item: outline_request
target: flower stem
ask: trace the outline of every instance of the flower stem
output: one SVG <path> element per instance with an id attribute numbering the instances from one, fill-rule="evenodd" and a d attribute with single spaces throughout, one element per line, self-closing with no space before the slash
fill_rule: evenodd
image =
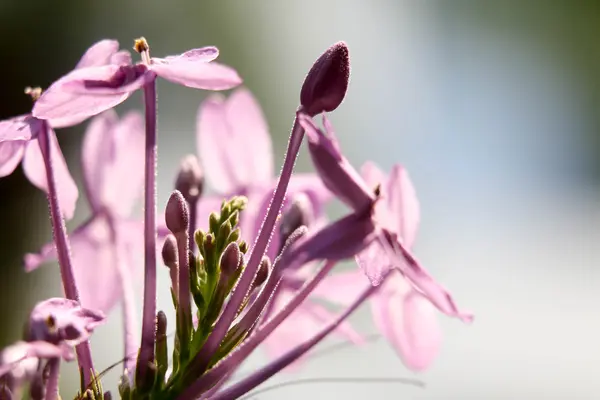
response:
<path id="1" fill-rule="evenodd" d="M 381 287 L 369 285 L 342 314 L 310 339 L 292 349 L 256 372 L 219 393 L 211 396 L 211 400 L 223 400 L 236 398 L 248 392 L 271 377 L 309 351 L 334 330 L 347 318 L 367 299 Z M 388 271 L 386 278 L 390 275 Z"/>
<path id="2" fill-rule="evenodd" d="M 154 339 L 156 311 L 156 199 L 157 195 L 156 188 L 157 140 L 156 121 L 157 117 L 156 102 L 156 82 L 153 80 L 144 86 L 145 120 L 146 137 L 145 148 L 145 199 L 144 208 L 145 270 L 141 343 L 136 368 L 136 383 L 144 387 L 147 382 L 149 386 L 151 380 L 149 376 L 151 366 L 154 361 Z"/>
<path id="3" fill-rule="evenodd" d="M 135 312 L 135 302 L 134 293 L 132 285 L 132 276 L 128 265 L 123 262 L 122 248 L 118 244 L 123 238 L 118 238 L 118 231 L 115 225 L 115 221 L 112 217 L 107 216 L 110 229 L 112 245 L 114 249 L 114 263 L 116 267 L 121 281 L 122 307 L 122 314 L 124 334 L 124 372 L 132 371 L 134 366 L 135 354 L 137 353 L 135 336 L 138 329 Z"/>
<path id="4" fill-rule="evenodd" d="M 57 400 L 60 398 L 59 391 L 60 364 L 60 358 L 53 358 L 48 361 L 49 367 L 49 372 L 48 379 L 46 385 L 45 396 L 45 400 Z"/>
<path id="5" fill-rule="evenodd" d="M 230 372 L 246 358 L 303 302 L 314 289 L 327 275 L 336 264 L 336 261 L 328 261 L 318 272 L 315 276 L 308 281 L 296 294 L 292 300 L 282 309 L 257 330 L 254 335 L 251 336 L 245 341 L 225 360 L 214 367 L 189 387 L 180 397 L 180 399 L 192 398 L 203 393 L 221 380 L 224 375 Z M 276 285 L 280 278 L 276 277 L 268 280 L 267 285 L 271 284 Z M 271 276 L 279 275 L 279 271 L 274 270 Z M 266 292 L 271 293 L 275 288 L 268 290 L 265 288 Z M 279 269 L 277 264 L 273 267 Z"/>
<path id="6" fill-rule="evenodd" d="M 69 243 L 66 229 L 65 222 L 59 202 L 53 164 L 51 146 L 50 142 L 54 133 L 48 124 L 45 121 L 38 137 L 38 141 L 45 165 L 48 190 L 47 194 L 50 212 L 54 238 L 63 286 L 66 298 L 71 300 L 80 301 L 77 287 L 75 279 Z M 90 383 L 93 366 L 89 342 L 86 341 L 76 346 L 76 350 L 79 367 L 82 372 L 84 379 L 86 385 Z"/>
<path id="7" fill-rule="evenodd" d="M 299 123 L 296 116 L 289 140 L 282 170 L 266 216 L 262 224 L 249 259 L 247 266 L 241 276 L 239 281 L 212 332 L 203 347 L 194 360 L 192 368 L 199 372 L 205 370 L 232 323 L 241 304 L 244 300 L 253 281 L 263 255 L 267 246 L 270 241 L 276 221 L 283 203 L 298 152 L 304 136 L 304 130 Z"/>

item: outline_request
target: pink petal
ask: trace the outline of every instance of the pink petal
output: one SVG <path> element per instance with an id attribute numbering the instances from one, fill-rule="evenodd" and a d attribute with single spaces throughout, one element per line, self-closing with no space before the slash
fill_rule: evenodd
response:
<path id="1" fill-rule="evenodd" d="M 85 52 L 76 66 L 75 69 L 105 65 L 110 63 L 112 57 L 119 49 L 119 45 L 118 41 L 105 39 L 95 43 Z"/>
<path id="2" fill-rule="evenodd" d="M 265 119 L 259 104 L 247 89 L 238 89 L 230 95 L 226 103 L 226 116 L 229 129 L 229 137 L 220 140 L 228 140 L 227 146 L 230 151 L 235 151 L 236 168 L 234 169 L 239 184 L 247 186 L 270 183 L 273 177 L 273 153 L 271 141 Z"/>
<path id="3" fill-rule="evenodd" d="M 140 88 L 145 84 L 155 78 L 154 74 L 148 71 L 144 65 L 108 65 L 99 67 L 94 67 L 75 70 L 57 81 L 44 92 L 34 105 L 32 113 L 36 118 L 50 120 L 51 125 L 56 127 L 79 122 L 84 119 L 98 114 L 119 104 L 125 100 L 136 90 Z"/>
<path id="4" fill-rule="evenodd" d="M 22 160 L 25 146 L 27 142 L 23 141 L 8 141 L 6 142 L 0 142 L 0 177 L 4 177 L 10 175 L 15 170 L 17 166 Z"/>
<path id="5" fill-rule="evenodd" d="M 71 176 L 55 135 L 50 129 L 50 152 L 54 168 L 57 193 L 64 216 L 68 220 L 73 217 L 78 196 L 78 190 L 76 184 Z M 29 142 L 26 147 L 23 162 L 23 166 L 25 174 L 32 184 L 47 193 L 48 189 L 45 164 L 40 148 L 38 139 Z"/>
<path id="6" fill-rule="evenodd" d="M 382 333 L 391 343 L 406 366 L 415 371 L 421 371 L 429 367 L 439 352 L 442 337 L 435 307 L 423 296 L 409 287 L 400 274 L 392 276 L 385 286 L 393 286 L 392 290 L 382 290 L 372 298 L 372 311 L 375 324 Z"/>
<path id="7" fill-rule="evenodd" d="M 87 192 L 87 196 L 93 210 L 99 210 L 101 206 L 102 191 L 104 186 L 105 176 L 105 172 L 103 167 L 104 163 L 110 163 L 114 157 L 114 150 L 111 132 L 118 121 L 118 116 L 114 110 L 109 110 L 93 118 L 88 126 L 83 140 L 81 160 L 85 185 Z"/>
<path id="8" fill-rule="evenodd" d="M 371 282 L 373 286 L 377 286 L 381 284 L 383 278 L 392 266 L 388 257 L 382 248 L 379 242 L 374 241 L 364 250 L 355 256 L 356 262 Z"/>
<path id="9" fill-rule="evenodd" d="M 111 56 L 111 58 L 109 64 L 124 65 L 132 64 L 132 59 L 131 55 L 128 51 L 122 50 L 124 51 L 119 51 Z"/>
<path id="10" fill-rule="evenodd" d="M 228 149 L 228 145 L 237 146 L 229 141 L 231 134 L 228 127 L 227 122 L 225 102 L 223 96 L 219 95 L 214 95 L 207 98 L 200 106 L 197 118 L 197 141 L 198 153 L 206 175 L 206 179 L 214 189 L 220 193 L 225 193 L 234 192 L 238 187 L 235 171 L 236 166 L 235 161 Z"/>
<path id="11" fill-rule="evenodd" d="M 391 170 L 387 184 L 387 203 L 391 214 L 396 222 L 397 233 L 407 248 L 411 248 L 413 246 L 418 228 L 420 216 L 420 208 L 415 189 L 405 168 L 397 163 Z"/>
<path id="12" fill-rule="evenodd" d="M 359 270 L 346 271 L 348 272 L 333 273 L 325 277 L 321 283 L 314 289 L 310 296 L 325 300 L 334 304 L 345 306 L 349 306 L 365 288 L 368 284 L 368 280 L 365 278 L 365 274 Z"/>
<path id="13" fill-rule="evenodd" d="M 151 69 L 159 76 L 174 83 L 193 88 L 209 90 L 227 90 L 235 87 L 242 83 L 242 80 L 233 68 L 213 62 L 209 63 L 190 57 L 179 57 L 171 60 L 157 59 L 160 62 L 151 64 Z"/>
<path id="14" fill-rule="evenodd" d="M 38 120 L 32 117 L 31 114 L 27 114 L 0 121 L 0 143 L 8 141 L 16 141 L 14 140 L 26 141 L 36 136 L 39 130 L 42 126 L 42 123 Z"/>
<path id="15" fill-rule="evenodd" d="M 127 114 L 119 121 L 113 111 L 97 117 L 92 123 L 87 131 L 83 146 L 83 164 L 86 180 L 86 184 L 90 189 L 91 203 L 110 210 L 117 215 L 128 216 L 142 192 L 144 172 L 144 141 L 145 137 L 143 117 L 137 112 L 131 112 Z"/>
<path id="16" fill-rule="evenodd" d="M 202 62 L 207 63 L 214 60 L 218 57 L 219 53 L 218 49 L 213 46 L 207 46 L 207 47 L 192 49 L 185 52 L 179 55 L 172 56 L 168 56 L 164 58 L 152 58 L 153 63 L 163 63 L 166 61 L 167 63 L 186 62 Z"/>
<path id="17" fill-rule="evenodd" d="M 36 269 L 40 266 L 52 260 L 56 259 L 56 247 L 54 242 L 50 242 L 42 246 L 42 247 L 38 253 L 29 253 L 25 255 L 24 260 L 24 266 L 26 272 L 30 272 Z M 77 229 L 69 236 L 71 240 L 76 236 Z"/>

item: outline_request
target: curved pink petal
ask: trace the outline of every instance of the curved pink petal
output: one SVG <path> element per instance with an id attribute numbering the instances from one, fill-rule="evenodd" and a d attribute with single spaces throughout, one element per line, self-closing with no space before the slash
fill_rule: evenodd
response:
<path id="1" fill-rule="evenodd" d="M 25 141 L 29 140 L 37 135 L 42 126 L 42 122 L 34 118 L 30 114 L 27 114 L 0 121 L 0 143 L 8 141 Z"/>
<path id="2" fill-rule="evenodd" d="M 111 57 L 120 50 L 118 41 L 105 39 L 97 42 L 88 49 L 81 58 L 75 68 L 75 69 L 99 66 L 105 65 L 111 63 Z"/>
<path id="3" fill-rule="evenodd" d="M 206 63 L 214 60 L 218 57 L 219 53 L 218 49 L 213 46 L 205 46 L 207 47 L 198 48 L 189 50 L 181 54 L 172 56 L 168 56 L 163 58 L 153 58 L 151 62 L 158 64 L 166 62 L 168 63 L 187 62 L 202 62 Z"/>
<path id="4" fill-rule="evenodd" d="M 373 286 L 377 286 L 381 284 L 385 275 L 390 269 L 392 265 L 391 261 L 382 248 L 379 242 L 375 241 L 365 248 L 365 249 L 355 256 L 356 262 L 371 282 Z"/>
<path id="5" fill-rule="evenodd" d="M 198 153 L 206 175 L 206 178 L 212 187 L 220 193 L 227 193 L 234 192 L 238 187 L 235 170 L 236 167 L 234 159 L 229 151 L 229 146 L 236 146 L 236 142 L 230 142 L 230 132 L 227 123 L 225 100 L 221 94 L 209 96 L 199 107 L 197 118 L 197 143 Z"/>
<path id="6" fill-rule="evenodd" d="M 145 135 L 143 118 L 140 113 L 132 111 L 123 116 L 113 127 L 111 131 L 106 131 L 103 140 L 103 146 L 108 149 L 104 151 L 99 151 L 98 157 L 102 171 L 102 181 L 98 183 L 100 187 L 99 198 L 101 205 L 120 216 L 129 216 L 132 210 L 143 191 L 145 146 L 144 148 Z"/>
<path id="7" fill-rule="evenodd" d="M 252 94 L 246 89 L 238 89 L 231 94 L 226 102 L 226 114 L 227 124 L 229 128 L 228 149 L 235 153 L 233 158 L 236 162 L 235 171 L 239 185 L 248 186 L 270 183 L 273 178 L 273 153 L 271 140 L 263 113 L 258 103 Z"/>
<path id="8" fill-rule="evenodd" d="M 402 276 L 396 274 L 385 283 L 386 288 L 391 286 L 391 289 L 378 292 L 372 299 L 372 311 L 375 324 L 395 349 L 405 365 L 413 371 L 421 371 L 429 367 L 439 352 L 442 338 L 441 331 L 437 317 L 437 310 L 424 296 L 410 288 Z"/>
<path id="9" fill-rule="evenodd" d="M 112 64 L 121 65 L 125 65 L 132 64 L 132 59 L 131 55 L 128 51 L 122 50 L 112 55 L 109 63 Z"/>
<path id="10" fill-rule="evenodd" d="M 109 110 L 93 118 L 87 128 L 83 139 L 81 161 L 82 165 L 84 182 L 87 193 L 88 200 L 93 210 L 100 210 L 102 201 L 102 194 L 105 184 L 106 172 L 104 167 L 105 163 L 111 163 L 115 156 L 115 153 L 112 138 L 112 132 L 114 127 L 118 121 L 118 116 L 114 110 Z"/>
<path id="11" fill-rule="evenodd" d="M 354 270 L 340 273 L 333 273 L 326 276 L 313 291 L 310 296 L 325 300 L 331 303 L 346 306 L 351 305 L 365 288 L 368 284 L 368 280 L 365 278 L 365 274 L 359 270 Z"/>
<path id="12" fill-rule="evenodd" d="M 56 247 L 54 242 L 50 242 L 42 246 L 42 247 L 38 253 L 29 253 L 25 255 L 24 260 L 24 266 L 26 272 L 30 272 L 36 269 L 42 265 L 52 260 L 56 259 Z M 71 240 L 75 237 L 77 230 L 70 235 Z"/>
<path id="13" fill-rule="evenodd" d="M 184 57 L 180 57 L 175 60 L 171 59 L 164 62 L 152 64 L 151 69 L 159 76 L 174 83 L 193 88 L 209 90 L 227 90 L 235 87 L 242 83 L 242 80 L 233 68 L 213 62 L 208 63 L 198 59 Z"/>
<path id="14" fill-rule="evenodd" d="M 79 122 L 84 119 L 96 115 L 113 107 L 124 101 L 135 91 L 156 77 L 143 65 L 137 65 L 110 65 L 78 69 L 61 78 L 48 88 L 35 103 L 31 114 L 37 118 L 48 120 L 52 126 L 56 127 Z"/>
<path id="15" fill-rule="evenodd" d="M 405 168 L 396 163 L 391 170 L 387 184 L 387 197 L 386 202 L 396 226 L 396 231 L 404 244 L 408 249 L 413 246 L 418 228 L 420 217 L 420 208 L 415 189 Z"/>
<path id="16" fill-rule="evenodd" d="M 27 142 L 25 141 L 8 141 L 6 142 L 0 142 L 0 177 L 4 177 L 10 175 L 15 170 L 18 165 L 22 160 L 25 146 Z"/>
<path id="17" fill-rule="evenodd" d="M 51 129 L 49 132 L 50 146 L 50 153 L 54 168 L 57 193 L 64 216 L 68 220 L 73 217 L 78 196 L 78 190 L 76 184 L 71 176 L 55 135 Z M 47 193 L 48 189 L 45 164 L 40 148 L 38 139 L 29 142 L 26 147 L 23 162 L 23 166 L 25 174 L 32 184 Z"/>

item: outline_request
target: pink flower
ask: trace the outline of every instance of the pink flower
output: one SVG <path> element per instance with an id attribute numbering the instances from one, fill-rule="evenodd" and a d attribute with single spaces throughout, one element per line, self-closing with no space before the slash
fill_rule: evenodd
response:
<path id="1" fill-rule="evenodd" d="M 33 110 L 33 116 L 42 119 L 65 118 L 79 118 L 84 119 L 112 108 L 126 100 L 131 94 L 159 76 L 177 84 L 194 88 L 212 90 L 223 90 L 233 88 L 241 83 L 241 79 L 232 68 L 213 62 L 219 54 L 216 47 L 207 47 L 189 50 L 179 55 L 162 58 L 150 57 L 149 48 L 144 38 L 136 40 L 135 50 L 142 54 L 142 62 L 133 65 L 128 55 L 121 53 L 114 63 L 106 65 L 88 65 L 68 74 L 57 81 L 40 97 Z"/>
<path id="2" fill-rule="evenodd" d="M 142 222 L 130 218 L 131 211 L 142 191 L 143 180 L 144 134 L 142 116 L 136 112 L 130 112 L 119 120 L 115 112 L 111 110 L 98 116 L 89 124 L 84 138 L 82 154 L 82 165 L 85 190 L 93 215 L 70 235 L 74 264 L 75 276 L 82 303 L 86 306 L 108 312 L 118 300 L 123 290 L 122 285 L 131 283 L 124 282 L 120 269 L 133 273 L 134 255 L 142 253 Z M 56 257 L 55 245 L 49 242 L 36 254 L 28 254 L 25 258 L 26 271 L 34 270 L 42 264 Z"/>
<path id="3" fill-rule="evenodd" d="M 44 162 L 38 141 L 38 135 L 44 129 L 48 129 L 50 134 L 50 146 L 54 163 L 60 203 L 66 219 L 72 219 L 78 195 L 77 187 L 70 174 L 52 128 L 58 128 L 76 125 L 86 118 L 75 116 L 60 116 L 48 119 L 46 124 L 29 114 L 26 114 L 5 120 L 0 122 L 0 177 L 10 175 L 22 161 L 25 174 L 32 184 L 44 191 L 48 192 Z M 110 40 L 102 40 L 89 48 L 76 65 L 75 70 L 92 66 L 105 65 L 123 58 L 122 52 L 118 52 L 118 42 Z M 40 94 L 40 89 L 28 89 L 27 92 L 35 101 Z"/>

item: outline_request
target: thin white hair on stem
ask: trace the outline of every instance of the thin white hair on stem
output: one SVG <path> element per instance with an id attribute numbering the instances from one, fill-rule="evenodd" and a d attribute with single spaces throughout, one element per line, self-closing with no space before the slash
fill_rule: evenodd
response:
<path id="1" fill-rule="evenodd" d="M 362 377 L 321 377 L 317 378 L 308 378 L 292 380 L 276 384 L 260 389 L 255 390 L 239 398 L 238 400 L 249 400 L 260 394 L 292 386 L 296 386 L 306 384 L 323 384 L 338 383 L 367 384 L 371 383 L 390 384 L 400 384 L 409 385 L 421 388 L 426 386 L 424 382 L 415 379 L 403 378 L 381 377 L 368 378 Z"/>

